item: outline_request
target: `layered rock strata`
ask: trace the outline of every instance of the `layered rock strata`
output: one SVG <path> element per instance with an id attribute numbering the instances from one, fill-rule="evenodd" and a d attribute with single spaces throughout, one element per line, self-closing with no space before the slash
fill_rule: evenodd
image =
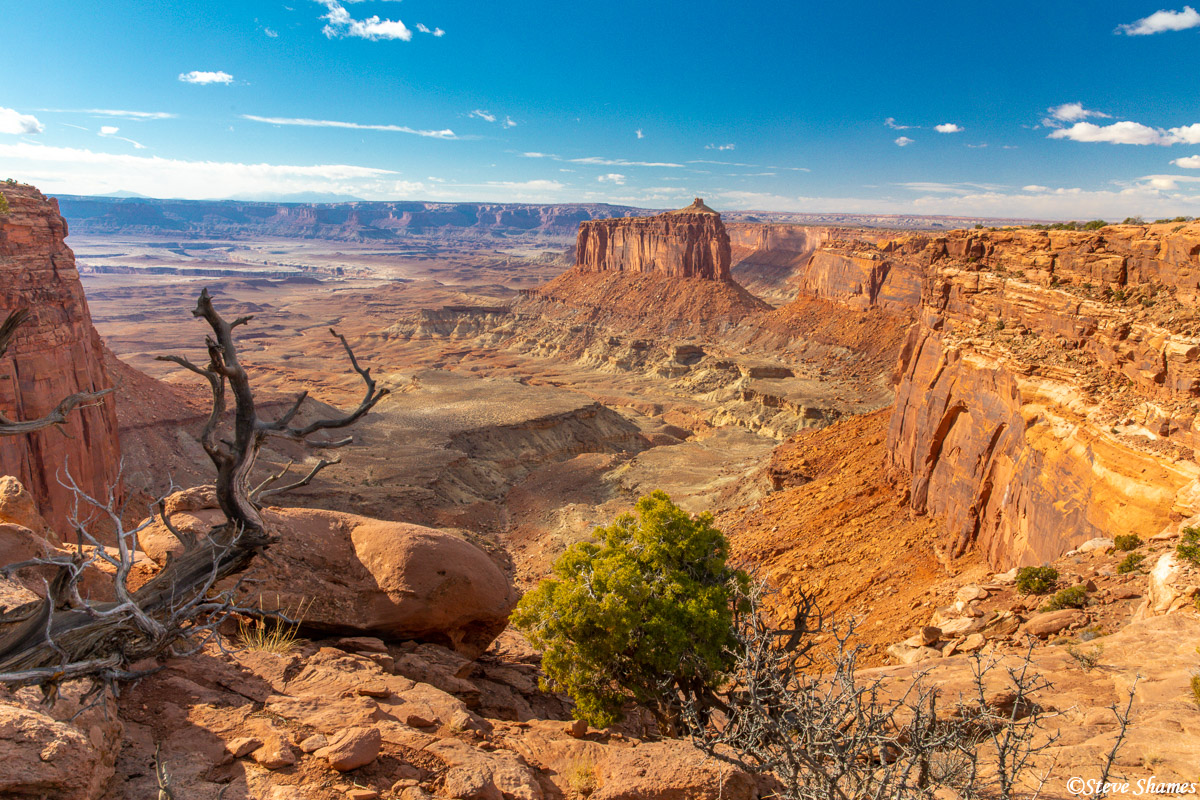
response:
<path id="1" fill-rule="evenodd" d="M 63 398 L 76 392 L 96 392 L 112 386 L 104 365 L 101 341 L 93 326 L 71 250 L 65 243 L 67 228 L 55 200 L 26 185 L 2 184 L 0 188 L 10 207 L 9 214 L 0 217 L 0 316 L 25 307 L 31 315 L 19 329 L 6 356 L 0 359 L 0 410 L 14 419 L 36 419 L 52 411 Z M 31 491 L 45 520 L 61 532 L 68 531 L 72 494 L 59 482 L 66 470 L 83 490 L 99 498 L 118 485 L 119 452 L 115 406 L 111 395 L 72 413 L 66 424 L 27 435 L 0 437 L 0 474 L 14 475 Z"/>
<path id="2" fill-rule="evenodd" d="M 691 206 L 651 217 L 629 217 L 581 222 L 578 236 L 576 269 L 588 272 L 618 272 L 651 273 L 673 278 L 697 278 L 726 282 L 730 281 L 731 248 L 729 236 L 719 215 L 697 198 Z"/>
<path id="3" fill-rule="evenodd" d="M 1155 534 L 1171 521 L 1196 513 L 1198 467 L 1192 450 L 1200 440 L 1200 317 L 1194 307 L 1200 287 L 1200 225 L 1184 226 L 1115 226 L 1092 232 L 962 231 L 937 239 L 909 238 L 881 247 L 881 259 L 925 270 L 918 322 L 911 331 L 900 360 L 896 405 L 888 437 L 888 461 L 909 476 L 909 503 L 914 510 L 945 517 L 955 554 L 975 545 L 998 567 L 1044 562 L 1089 539 L 1123 533 Z"/>

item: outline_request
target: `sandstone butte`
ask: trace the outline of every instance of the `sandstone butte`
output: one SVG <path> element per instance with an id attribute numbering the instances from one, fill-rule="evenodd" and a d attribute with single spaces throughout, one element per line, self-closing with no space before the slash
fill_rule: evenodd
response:
<path id="1" fill-rule="evenodd" d="M 716 281 L 730 281 L 731 248 L 729 236 L 719 215 L 698 198 L 688 207 L 650 217 L 629 217 L 581 222 L 577 242 L 577 269 L 589 272 L 621 272 L 654 273 L 673 278 L 700 278 Z"/>
<path id="2" fill-rule="evenodd" d="M 67 224 L 58 212 L 58 203 L 31 186 L 6 184 L 2 188 L 12 210 L 0 218 L 0 316 L 24 307 L 31 312 L 0 365 L 0 410 L 13 419 L 36 419 L 51 411 L 67 394 L 105 390 L 112 385 L 104 364 L 102 342 L 93 326 L 72 251 L 66 246 Z M 68 516 L 72 494 L 59 483 L 60 472 L 67 469 L 83 490 L 99 498 L 118 486 L 120 452 L 114 399 L 110 395 L 73 413 L 66 424 L 25 436 L 0 437 L 0 475 L 13 475 L 30 490 L 48 523 L 61 532 L 69 531 Z"/>
<path id="3" fill-rule="evenodd" d="M 626 217 L 586 221 L 579 225 L 575 265 L 546 285 L 525 294 L 538 300 L 564 304 L 575 311 L 565 312 L 534 303 L 533 307 L 518 305 L 517 312 L 543 319 L 573 318 L 572 324 L 612 325 L 626 332 L 653 333 L 672 326 L 700 327 L 728 323 L 771 309 L 767 303 L 745 290 L 731 276 L 731 240 L 720 215 L 698 198 L 689 207 L 649 217 Z"/>

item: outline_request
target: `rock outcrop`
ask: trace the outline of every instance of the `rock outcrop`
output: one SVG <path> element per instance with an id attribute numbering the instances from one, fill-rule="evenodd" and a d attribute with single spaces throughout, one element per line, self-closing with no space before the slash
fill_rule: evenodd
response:
<path id="1" fill-rule="evenodd" d="M 578 235 L 576 269 L 588 272 L 648 272 L 674 278 L 700 278 L 717 281 L 730 281 L 731 248 L 729 236 L 719 215 L 697 198 L 691 206 L 651 217 L 632 217 L 581 222 Z"/>
<path id="2" fill-rule="evenodd" d="M 910 475 L 909 501 L 913 510 L 945 516 L 956 555 L 975 544 L 995 567 L 1045 562 L 1090 539 L 1124 533 L 1155 534 L 1170 521 L 1195 514 L 1197 467 L 1192 450 L 1200 441 L 1200 337 L 1200 320 L 1194 310 L 1200 283 L 1200 226 L 1115 226 L 1092 232 L 962 231 L 934 240 L 911 237 L 887 250 L 889 258 L 925 269 L 918 320 L 899 360 L 900 383 L 888 440 L 889 463 Z"/>
<path id="3" fill-rule="evenodd" d="M 519 596 L 505 572 L 482 550 L 458 532 L 316 509 L 268 508 L 263 513 L 269 531 L 278 531 L 280 539 L 250 572 L 254 595 L 244 598 L 246 603 L 281 610 L 302 621 L 306 628 L 337 634 L 378 636 L 390 640 L 416 640 L 441 644 L 474 659 L 506 628 L 508 615 Z M 167 508 L 175 525 L 200 535 L 225 518 L 215 506 L 215 495 L 202 487 L 170 497 Z M 182 546 L 159 522 L 139 534 L 140 547 L 160 566 Z"/>
<path id="4" fill-rule="evenodd" d="M 26 185 L 0 184 L 11 211 L 0 219 L 0 315 L 25 307 L 31 315 L 19 329 L 7 355 L 0 360 L 0 410 L 15 419 L 35 419 L 48 413 L 65 397 L 73 393 L 99 391 L 112 386 L 104 364 L 100 338 L 93 327 L 71 249 L 66 246 L 67 225 L 58 212 L 57 201 Z M 100 498 L 118 483 L 119 451 L 115 405 L 110 395 L 96 402 L 72 413 L 65 425 L 27 435 L 0 438 L 0 473 L 14 476 L 29 489 L 46 521 L 62 533 L 70 529 L 67 520 L 72 495 L 58 481 L 63 470 L 68 470 L 82 489 Z"/>

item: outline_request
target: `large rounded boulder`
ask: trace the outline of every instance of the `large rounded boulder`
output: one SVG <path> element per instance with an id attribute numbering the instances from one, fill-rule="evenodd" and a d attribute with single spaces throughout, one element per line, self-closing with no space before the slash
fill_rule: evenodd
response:
<path id="1" fill-rule="evenodd" d="M 340 512 L 295 508 L 268 508 L 263 512 L 268 531 L 279 540 L 256 560 L 239 587 L 240 602 L 249 606 L 283 611 L 309 629 L 344 635 L 371 635 L 390 640 L 416 640 L 444 645 L 469 658 L 476 658 L 503 630 L 519 595 L 505 571 L 461 532 L 368 518 Z M 173 525 L 201 535 L 224 518 L 217 509 L 200 508 L 194 491 L 188 502 L 168 505 Z M 139 536 L 141 548 L 160 566 L 182 546 L 159 522 L 145 528 Z"/>

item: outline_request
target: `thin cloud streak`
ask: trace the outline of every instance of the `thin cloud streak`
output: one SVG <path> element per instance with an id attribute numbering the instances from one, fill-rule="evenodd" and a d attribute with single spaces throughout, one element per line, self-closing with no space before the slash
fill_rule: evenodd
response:
<path id="1" fill-rule="evenodd" d="M 246 120 L 275 125 L 324 128 L 336 128 L 358 130 L 366 130 L 403 133 L 425 137 L 451 140 L 460 138 L 451 129 L 436 130 L 424 130 L 414 129 L 410 127 L 387 124 L 363 124 L 350 122 L 301 118 L 287 118 L 265 117 L 254 115 L 240 115 Z"/>
<path id="2" fill-rule="evenodd" d="M 38 109 L 46 113 L 60 113 L 83 114 L 94 116 L 121 118 L 133 121 L 164 120 L 177 118 L 177 114 L 166 112 L 150 112 L 127 110 L 103 109 Z"/>

